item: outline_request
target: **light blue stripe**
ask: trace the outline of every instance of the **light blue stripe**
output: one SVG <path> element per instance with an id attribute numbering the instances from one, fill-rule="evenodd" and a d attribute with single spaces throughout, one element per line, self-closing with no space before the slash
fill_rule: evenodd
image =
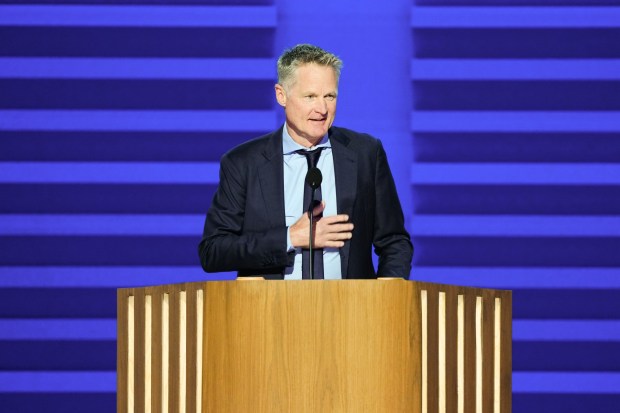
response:
<path id="1" fill-rule="evenodd" d="M 513 372 L 513 393 L 547 393 L 570 394 L 620 394 L 620 373 L 594 372 Z"/>
<path id="2" fill-rule="evenodd" d="M 231 280 L 236 278 L 236 272 L 228 272 L 208 274 L 203 272 L 199 266 L 197 257 L 197 264 L 193 266 L 164 266 L 158 267 L 150 266 L 142 267 L 138 266 L 124 267 L 74 267 L 66 266 L 56 267 L 52 266 L 0 267 L 0 288 L 15 287 L 49 287 L 53 288 L 76 287 L 109 287 L 113 288 L 149 286 L 178 283 L 223 280 Z"/>
<path id="3" fill-rule="evenodd" d="M 271 59 L 231 58 L 207 58 L 203 59 L 195 58 L 178 59 L 170 58 L 59 58 L 52 57 L 46 58 L 0 57 L 0 78 L 43 78 L 66 79 L 196 79 L 271 80 L 275 81 L 275 60 Z"/>
<path id="4" fill-rule="evenodd" d="M 567 236 L 571 237 L 608 236 L 620 236 L 620 217 L 600 216 L 539 216 L 507 215 L 492 216 L 484 215 L 418 215 L 414 216 L 412 224 L 413 231 L 412 235 L 425 236 Z"/>
<path id="5" fill-rule="evenodd" d="M 92 320 L 72 319 L 0 319 L 0 340 L 116 340 L 116 334 L 117 324 L 116 319 L 96 319 Z"/>
<path id="6" fill-rule="evenodd" d="M 134 163 L 118 162 L 0 162 L 0 183 L 191 183 L 216 184 L 219 179 L 219 163 L 210 162 L 198 163 L 166 163 L 138 162 Z"/>
<path id="7" fill-rule="evenodd" d="M 411 79 L 416 80 L 556 80 L 590 80 L 595 81 L 620 79 L 620 59 L 614 59 L 463 59 L 411 59 Z"/>
<path id="8" fill-rule="evenodd" d="M 615 289 L 620 288 L 620 268 L 546 268 L 466 267 L 431 267 L 413 266 L 411 279 L 415 280 L 447 284 L 492 288 L 507 289 Z"/>
<path id="9" fill-rule="evenodd" d="M 116 6 L 85 5 L 3 5 L 0 8 L 0 24 L 6 25 L 29 26 L 95 26 L 118 27 L 128 26 L 139 27 L 250 27 L 275 27 L 277 23 L 276 6 L 236 6 L 232 7 L 218 6 L 130 6 L 126 5 Z"/>
<path id="10" fill-rule="evenodd" d="M 200 237 L 203 230 L 206 210 L 205 214 L 161 215 L 146 214 L 142 215 L 120 214 L 116 215 L 108 214 L 60 214 L 56 215 L 34 214 L 16 214 L 0 215 L 0 236 L 21 235 L 146 235 L 194 236 Z"/>
<path id="11" fill-rule="evenodd" d="M 576 111 L 572 112 L 544 111 L 517 111 L 513 112 L 505 111 L 413 111 L 411 115 L 411 132 L 474 132 L 478 131 L 501 132 L 620 132 L 620 112 L 607 111 L 595 112 Z"/>
<path id="12" fill-rule="evenodd" d="M 257 111 L 232 110 L 228 111 L 170 110 L 0 110 L 0 130 L 18 131 L 22 130 L 33 131 L 37 130 L 58 131 L 195 131 L 199 132 L 250 131 L 270 131 L 276 128 L 276 112 L 272 110 Z"/>
<path id="13" fill-rule="evenodd" d="M 411 184 L 540 184 L 569 185 L 575 184 L 584 185 L 620 185 L 620 164 L 562 164 L 552 163 L 548 164 L 540 163 L 535 164 L 497 163 L 488 164 L 464 163 L 416 163 L 411 166 Z"/>
<path id="14" fill-rule="evenodd" d="M 36 371 L 29 372 L 7 371 L 0 371 L 0 393 L 42 392 L 59 393 L 78 393 L 85 392 L 112 393 L 116 392 L 116 373 L 105 371 L 66 371 L 58 372 Z"/>
<path id="15" fill-rule="evenodd" d="M 572 320 L 513 320 L 513 340 L 520 341 L 620 341 L 620 320 Z"/>
<path id="16" fill-rule="evenodd" d="M 411 10 L 411 26 L 416 29 L 423 28 L 597 28 L 620 27 L 620 7 L 540 7 L 536 6 L 528 7 L 524 6 L 512 7 L 434 7 L 414 6 Z"/>

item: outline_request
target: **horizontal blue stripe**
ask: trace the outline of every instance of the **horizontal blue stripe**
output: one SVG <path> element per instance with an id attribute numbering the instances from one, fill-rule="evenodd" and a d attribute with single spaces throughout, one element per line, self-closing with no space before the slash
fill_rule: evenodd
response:
<path id="1" fill-rule="evenodd" d="M 253 59 L 249 58 L 206 58 L 202 59 L 194 58 L 179 59 L 169 58 L 128 58 L 124 59 L 116 58 L 38 58 L 0 57 L 0 78 L 44 78 L 67 79 L 231 79 L 254 80 L 273 80 L 275 76 L 275 61 L 271 59 L 257 58 Z"/>
<path id="2" fill-rule="evenodd" d="M 205 213 L 199 214 L 47 214 L 16 214 L 0 215 L 0 236 L 5 235 L 201 235 L 205 218 Z M 472 215 L 416 215 L 412 223 L 413 235 L 424 236 L 432 235 L 457 236 L 620 236 L 620 217 L 596 216 L 520 216 L 510 215 L 494 216 Z"/>
<path id="3" fill-rule="evenodd" d="M 86 163 L 74 162 L 0 162 L 0 183 L 78 183 L 197 183 L 214 184 L 218 182 L 219 164 L 214 162 L 192 163 L 164 163 L 90 162 Z M 597 185 L 620 184 L 620 165 L 610 164 L 493 164 L 416 163 L 411 166 L 411 184 L 582 184 Z"/>
<path id="4" fill-rule="evenodd" d="M 532 164 L 499 163 L 469 164 L 447 163 L 416 163 L 411 166 L 411 184 L 552 184 L 589 185 L 620 184 L 620 164 L 566 164 L 552 163 L 546 164 L 540 163 Z"/>
<path id="5" fill-rule="evenodd" d="M 616 394 L 620 393 L 620 373 L 612 373 L 598 372 L 594 373 L 584 372 L 514 372 L 512 376 L 513 382 L 513 393 L 544 393 L 589 394 Z"/>
<path id="6" fill-rule="evenodd" d="M 514 28 L 583 28 L 616 27 L 620 26 L 620 7 L 525 7 L 425 7 L 411 7 L 411 26 L 416 29 L 423 28 L 499 28 L 503 27 Z"/>
<path id="7" fill-rule="evenodd" d="M 0 372 L 0 392 L 116 392 L 116 374 L 112 372 Z M 555 393 L 578 394 L 615 394 L 620 392 L 620 373 L 558 372 L 514 372 L 512 376 L 513 382 L 513 393 Z"/>
<path id="8" fill-rule="evenodd" d="M 481 59 L 411 59 L 411 79 L 416 80 L 616 80 L 620 79 L 620 60 L 615 59 Z"/>
<path id="9" fill-rule="evenodd" d="M 522 341 L 620 341 L 620 320 L 513 320 L 513 340 Z"/>
<path id="10" fill-rule="evenodd" d="M 105 214 L 89 215 L 82 214 L 78 215 L 59 214 L 55 215 L 27 214 L 10 214 L 8 215 L 0 215 L 0 236 L 13 235 L 191 235 L 200 236 L 203 230 L 205 218 L 205 214 L 195 215 L 186 214 L 152 215 Z"/>
<path id="11" fill-rule="evenodd" d="M 474 132 L 479 131 L 504 132 L 620 132 L 620 112 L 605 111 L 597 112 L 576 111 L 572 112 L 544 111 L 517 111 L 513 112 L 505 111 L 413 111 L 411 115 L 411 132 Z"/>
<path id="12" fill-rule="evenodd" d="M 92 320 L 74 319 L 0 319 L 0 340 L 116 340 L 117 319 L 96 319 Z M 603 341 L 620 341 L 620 321 L 614 320 L 513 320 L 513 331 L 512 336 L 514 341 L 586 341 L 590 342 Z"/>
<path id="13" fill-rule="evenodd" d="M 240 131 L 272 130 L 276 128 L 276 112 L 267 110 L 261 111 L 211 111 L 189 110 L 184 111 L 166 110 L 14 110 L 0 110 L 0 130 L 49 131 L 211 131 L 233 132 Z"/>
<path id="14" fill-rule="evenodd" d="M 116 392 L 116 373 L 106 371 L 84 372 L 66 371 L 68 372 L 53 372 L 37 371 L 29 372 L 7 371 L 0 371 L 0 393 L 5 392 L 56 392 L 69 393 L 74 392 L 78 393 L 87 392 Z"/>
<path id="15" fill-rule="evenodd" d="M 520 236 L 524 235 L 551 236 L 620 236 L 620 217 L 596 216 L 530 216 L 508 215 L 491 216 L 481 215 L 416 215 L 411 225 L 414 235 L 427 235 L 460 236 L 464 235 L 479 236 Z M 25 215 L 24 220 L 30 220 Z"/>
<path id="16" fill-rule="evenodd" d="M 220 6 L 213 7 L 203 6 L 129 6 L 55 5 L 51 6 L 37 5 L 0 5 L 0 24 L 18 26 L 95 26 L 118 27 L 123 26 L 146 27 L 275 27 L 277 23 L 277 17 L 276 8 L 272 6 L 236 6 L 232 7 Z"/>
<path id="17" fill-rule="evenodd" d="M 98 319 L 92 320 L 70 319 L 0 319 L 0 340 L 116 340 L 117 323 L 116 319 Z"/>
<path id="18" fill-rule="evenodd" d="M 505 289 L 620 289 L 620 268 L 548 268 L 472 267 L 433 267 L 415 266 L 412 271 L 411 279 L 437 283 Z M 0 274 L 6 272 L 0 269 Z"/>
<path id="19" fill-rule="evenodd" d="M 92 162 L 87 163 L 73 162 L 1 162 L 0 167 L 0 183 L 33 183 L 37 182 L 52 183 L 199 183 L 210 184 L 217 183 L 219 178 L 219 163 L 208 162 L 200 163 L 160 163 Z"/>
<path id="20" fill-rule="evenodd" d="M 237 274 L 233 272 L 216 273 L 212 274 L 204 273 L 198 265 L 191 266 L 165 266 L 95 267 L 65 266 L 30 266 L 0 267 L 0 288 L 17 287 L 53 287 L 57 288 L 68 287 L 111 287 L 115 288 L 160 285 L 177 283 L 235 279 Z"/>

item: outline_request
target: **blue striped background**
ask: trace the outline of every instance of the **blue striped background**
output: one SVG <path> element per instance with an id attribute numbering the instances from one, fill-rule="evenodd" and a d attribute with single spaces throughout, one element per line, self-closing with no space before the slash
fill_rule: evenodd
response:
<path id="1" fill-rule="evenodd" d="M 206 275 L 198 267 L 196 249 L 206 211 L 217 184 L 218 158 L 232 146 L 275 128 L 282 118 L 271 94 L 279 45 L 293 42 L 284 20 L 294 8 L 307 12 L 308 6 L 285 0 L 189 0 L 175 3 L 150 0 L 63 0 L 0 2 L 0 412 L 81 411 L 110 412 L 115 410 L 115 291 L 118 287 L 230 278 L 232 274 Z M 347 51 L 366 47 L 354 41 L 338 52 L 345 57 L 342 100 L 347 106 L 337 123 L 378 134 L 385 142 L 400 189 L 413 199 L 408 221 L 416 249 L 412 279 L 514 290 L 513 404 L 515 412 L 611 412 L 620 404 L 620 8 L 614 0 L 417 0 L 403 8 L 408 28 L 396 38 L 374 16 L 369 0 L 332 5 L 320 1 L 307 19 L 331 12 L 353 13 L 362 24 L 369 24 L 384 48 L 412 45 L 409 59 L 401 62 L 403 71 L 363 72 L 363 61 L 346 60 Z M 413 152 L 404 158 L 397 152 L 400 136 L 381 136 L 368 118 L 349 122 L 351 112 L 381 103 L 381 96 L 346 101 L 347 75 L 357 69 L 369 83 L 400 73 L 406 112 L 384 115 L 404 124 Z M 335 37 L 347 35 L 345 25 L 313 31 L 309 39 L 329 48 Z"/>

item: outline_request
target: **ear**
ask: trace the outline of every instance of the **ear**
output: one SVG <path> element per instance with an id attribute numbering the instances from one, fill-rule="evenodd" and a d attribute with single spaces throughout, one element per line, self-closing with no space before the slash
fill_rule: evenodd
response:
<path id="1" fill-rule="evenodd" d="M 282 107 L 286 107 L 286 93 L 283 87 L 279 84 L 275 84 L 275 93 L 278 104 L 282 106 Z"/>

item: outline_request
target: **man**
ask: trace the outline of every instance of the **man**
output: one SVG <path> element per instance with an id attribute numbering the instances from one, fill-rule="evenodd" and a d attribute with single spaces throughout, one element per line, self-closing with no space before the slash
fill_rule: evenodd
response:
<path id="1" fill-rule="evenodd" d="M 203 238 L 199 246 L 199 255 L 203 269 L 208 272 L 237 270 L 240 276 L 260 276 L 270 279 L 297 279 L 313 277 L 307 271 L 310 223 L 304 198 L 304 179 L 313 161 L 322 173 L 321 202 L 312 210 L 315 218 L 313 247 L 320 252 L 313 262 L 320 273 L 316 278 L 337 279 L 346 278 L 409 277 L 413 248 L 404 225 L 404 218 L 382 143 L 371 136 L 332 126 L 335 116 L 341 59 L 313 45 L 299 45 L 284 52 L 278 60 L 278 82 L 275 86 L 276 99 L 285 111 L 286 123 L 277 131 L 242 144 L 223 155 L 220 165 L 220 182 L 206 219 Z M 379 259 L 378 271 L 374 270 L 371 253 L 373 244 Z"/>

